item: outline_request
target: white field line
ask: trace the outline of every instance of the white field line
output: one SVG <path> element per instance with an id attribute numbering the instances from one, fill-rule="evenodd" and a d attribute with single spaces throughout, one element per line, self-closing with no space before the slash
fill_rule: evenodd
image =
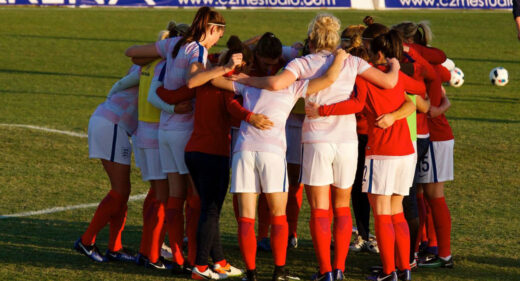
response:
<path id="1" fill-rule="evenodd" d="M 79 209 L 91 208 L 96 207 L 99 205 L 99 201 L 98 203 L 94 203 L 75 205 L 63 207 L 57 207 L 46 209 L 36 211 L 32 211 L 20 213 L 10 214 L 4 215 L 0 215 L 0 219 L 31 216 L 38 215 L 54 213 L 72 210 Z M 129 198 L 129 202 L 132 201 L 136 201 L 144 199 L 146 196 L 146 194 L 140 194 L 138 195 L 130 196 Z"/>
<path id="2" fill-rule="evenodd" d="M 83 133 L 76 133 L 76 132 L 60 130 L 37 126 L 32 125 L 16 124 L 10 124 L 0 123 L 0 126 L 5 127 L 28 128 L 27 129 L 39 130 L 52 133 L 62 134 L 75 137 L 86 138 L 88 137 L 88 135 Z"/>

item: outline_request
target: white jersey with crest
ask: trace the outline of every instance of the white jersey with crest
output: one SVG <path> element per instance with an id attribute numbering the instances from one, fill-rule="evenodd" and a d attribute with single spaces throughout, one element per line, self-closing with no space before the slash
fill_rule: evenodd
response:
<path id="1" fill-rule="evenodd" d="M 172 57 L 172 53 L 175 46 L 181 37 L 175 37 L 159 41 L 156 44 L 156 48 L 161 57 L 166 58 L 167 67 L 164 82 L 164 87 L 169 90 L 175 90 L 187 84 L 189 67 L 192 63 L 198 62 L 203 64 L 206 68 L 208 52 L 199 42 L 191 42 L 184 45 L 180 48 L 178 53 L 175 58 Z M 164 112 L 161 112 L 160 124 L 160 129 L 165 130 L 189 130 L 193 129 L 194 116 L 193 112 L 185 114 L 171 114 Z"/>
<path id="2" fill-rule="evenodd" d="M 341 143 L 357 141 L 356 124 L 356 119 L 354 114 L 323 117 L 313 119 L 305 118 L 302 129 L 302 143 Z M 308 100 L 323 105 L 334 104 L 349 99 L 355 83 L 356 76 L 362 73 L 371 67 L 367 62 L 360 58 L 355 56 L 348 56 L 337 80 L 329 87 L 310 97 Z M 320 52 L 292 60 L 285 69 L 293 73 L 299 79 L 312 79 L 323 75 L 332 63 L 334 59 L 333 53 L 326 51 L 320 51 Z"/>
<path id="3" fill-rule="evenodd" d="M 277 91 L 272 91 L 251 87 L 238 83 L 233 83 L 235 93 L 243 96 L 243 107 L 252 112 L 265 115 L 275 124 L 270 130 L 262 130 L 258 129 L 246 122 L 242 121 L 237 141 L 234 148 L 234 152 L 243 151 L 272 152 L 285 158 L 286 145 L 285 125 L 289 114 L 298 99 L 304 97 L 307 91 L 308 80 L 301 80 L 295 82 L 285 89 Z"/>

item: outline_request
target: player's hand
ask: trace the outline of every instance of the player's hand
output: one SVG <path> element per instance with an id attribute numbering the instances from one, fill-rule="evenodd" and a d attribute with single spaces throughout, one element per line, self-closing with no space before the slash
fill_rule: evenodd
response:
<path id="1" fill-rule="evenodd" d="M 303 49 L 304 45 L 303 43 L 299 42 L 295 42 L 291 47 L 295 49 L 299 50 Z"/>
<path id="2" fill-rule="evenodd" d="M 225 67 L 226 72 L 232 71 L 235 67 L 236 66 L 240 66 L 242 63 L 243 56 L 242 53 L 237 53 L 232 55 Z"/>
<path id="3" fill-rule="evenodd" d="M 250 76 L 246 74 L 241 72 L 242 73 L 234 74 L 228 77 L 229 80 L 236 81 L 243 78 L 249 78 Z"/>
<path id="4" fill-rule="evenodd" d="M 319 109 L 320 105 L 316 103 L 312 102 L 308 102 L 305 106 L 305 108 L 306 116 L 311 119 L 314 119 L 320 117 L 319 113 Z"/>
<path id="5" fill-rule="evenodd" d="M 250 117 L 248 122 L 256 128 L 262 130 L 267 130 L 271 128 L 274 125 L 272 121 L 266 116 L 262 114 L 257 114 L 253 113 Z"/>
<path id="6" fill-rule="evenodd" d="M 395 58 L 389 58 L 387 61 L 389 66 L 391 67 L 389 68 L 394 68 L 398 70 L 400 69 L 400 65 L 399 61 Z"/>
<path id="7" fill-rule="evenodd" d="M 187 100 L 179 103 L 174 107 L 174 112 L 177 114 L 185 114 L 190 112 L 193 111 L 192 104 L 191 106 L 191 101 Z"/>
<path id="8" fill-rule="evenodd" d="M 376 124 L 375 125 L 380 128 L 385 129 L 391 126 L 392 126 L 395 121 L 395 120 L 394 116 L 390 113 L 386 114 L 383 114 L 379 116 L 376 120 Z"/>
<path id="9" fill-rule="evenodd" d="M 334 54 L 336 58 L 340 60 L 344 60 L 347 59 L 350 54 L 349 54 L 343 49 L 341 48 L 339 48 L 335 50 Z"/>
<path id="10" fill-rule="evenodd" d="M 409 52 L 410 49 L 409 46 L 403 46 L 403 51 L 405 52 Z"/>

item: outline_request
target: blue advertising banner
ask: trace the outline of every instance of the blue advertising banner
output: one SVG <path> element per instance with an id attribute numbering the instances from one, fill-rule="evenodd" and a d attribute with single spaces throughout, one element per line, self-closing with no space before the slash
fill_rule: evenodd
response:
<path id="1" fill-rule="evenodd" d="M 351 0 L 0 0 L 0 5 L 55 5 L 78 6 L 142 6 L 151 7 L 155 6 L 166 7 L 196 7 L 205 6 L 227 8 L 237 7 L 240 8 L 303 8 L 347 8 L 351 7 Z"/>
<path id="2" fill-rule="evenodd" d="M 512 0 L 385 0 L 386 8 L 428 8 L 451 9 L 512 9 Z"/>

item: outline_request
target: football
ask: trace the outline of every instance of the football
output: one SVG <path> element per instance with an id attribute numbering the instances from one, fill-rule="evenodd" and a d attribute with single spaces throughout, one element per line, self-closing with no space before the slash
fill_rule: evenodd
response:
<path id="1" fill-rule="evenodd" d="M 500 86 L 505 86 L 508 82 L 509 81 L 508 76 L 508 72 L 505 68 L 501 67 L 497 67 L 493 69 L 492 69 L 489 75 L 490 81 L 493 85 Z"/>
<path id="2" fill-rule="evenodd" d="M 451 78 L 449 84 L 454 87 L 458 87 L 457 88 L 462 86 L 464 82 L 464 74 L 460 68 L 456 67 L 452 70 L 451 71 Z"/>

